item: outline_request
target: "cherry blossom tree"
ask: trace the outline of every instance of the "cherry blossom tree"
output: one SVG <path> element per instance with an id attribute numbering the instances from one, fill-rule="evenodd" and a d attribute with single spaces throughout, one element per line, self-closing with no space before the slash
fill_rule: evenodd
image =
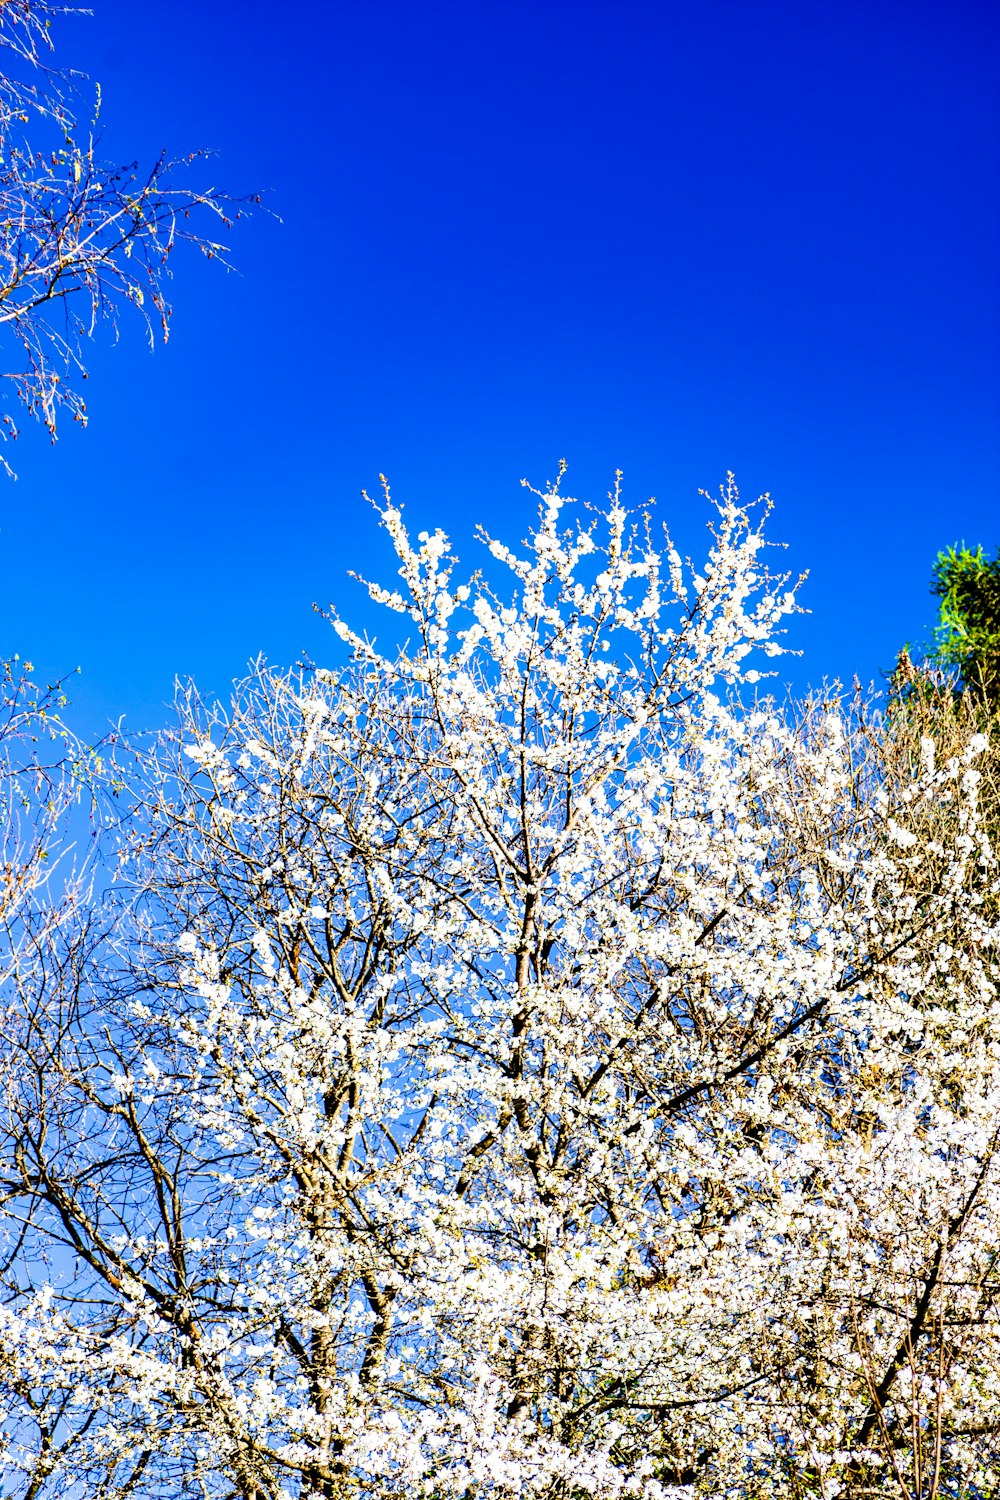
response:
<path id="1" fill-rule="evenodd" d="M 44 423 L 54 440 L 61 410 L 77 421 L 87 421 L 80 383 L 87 376 L 82 349 L 103 321 L 116 336 L 120 311 L 128 306 L 137 310 L 151 343 L 158 333 L 166 340 L 171 312 L 166 293 L 172 251 L 187 241 L 210 257 L 224 255 L 224 246 L 199 228 L 208 217 L 222 234 L 246 207 L 214 188 L 196 189 L 186 183 L 184 170 L 200 153 L 176 161 L 163 154 L 153 163 L 119 165 L 101 159 L 98 130 L 99 89 L 89 125 L 79 122 L 80 77 L 51 65 L 53 21 L 73 10 L 44 0 L 0 0 L 0 55 L 6 62 L 0 76 L 0 324 L 7 335 L 8 365 L 4 374 L 21 406 Z M 17 436 L 12 412 L 1 414 L 7 435 Z"/>
<path id="2" fill-rule="evenodd" d="M 995 1497 L 1000 1466 L 1000 999 L 997 991 L 996 860 L 978 820 L 975 734 L 942 759 L 929 736 L 914 756 L 891 753 L 879 715 L 830 694 L 792 713 L 754 695 L 795 597 L 766 567 L 761 525 L 729 482 L 718 497 L 708 560 L 697 569 L 614 492 L 600 511 L 548 489 L 523 549 L 487 537 L 484 570 L 462 583 L 443 533 L 410 535 L 387 487 L 376 508 L 397 556 L 398 583 L 368 589 L 411 633 L 407 647 L 390 655 L 332 615 L 352 660 L 341 670 L 286 673 L 259 664 L 226 708 L 182 694 L 176 731 L 141 753 L 112 894 L 45 928 L 37 961 L 6 986 L 2 1129 L 5 1495 L 512 1500 L 525 1496 L 644 1500 Z"/>

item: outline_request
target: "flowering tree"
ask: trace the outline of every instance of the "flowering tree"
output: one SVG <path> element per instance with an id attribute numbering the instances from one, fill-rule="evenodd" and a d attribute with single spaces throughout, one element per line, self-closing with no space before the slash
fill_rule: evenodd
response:
<path id="1" fill-rule="evenodd" d="M 80 758 L 79 749 L 59 716 L 66 703 L 63 682 L 42 686 L 35 680 L 33 664 L 16 658 L 0 664 L 0 872 L 0 932 L 6 933 L 6 944 L 0 951 L 0 981 L 9 978 L 8 968 L 21 946 L 24 920 L 34 921 L 43 913 L 50 919 L 64 907 L 58 899 L 46 907 L 38 900 L 57 864 L 63 840 L 63 822 L 67 809 L 76 799 L 83 780 L 69 773 L 72 762 Z"/>
<path id="2" fill-rule="evenodd" d="M 409 535 L 387 489 L 378 512 L 397 553 L 400 587 L 369 592 L 408 623 L 414 643 L 391 657 L 335 619 L 354 659 L 344 671 L 283 674 L 260 665 L 226 710 L 183 696 L 178 731 L 142 758 L 136 813 L 121 850 L 118 897 L 48 930 L 41 959 L 7 989 L 0 1181 L 4 1197 L 4 1493 L 12 1496 L 411 1497 L 728 1497 L 957 1497 L 998 1494 L 1000 1406 L 997 932 L 984 916 L 997 866 L 978 824 L 975 737 L 941 764 L 928 737 L 917 760 L 885 758 L 879 722 L 819 701 L 793 719 L 738 695 L 778 650 L 794 594 L 763 567 L 761 533 L 730 482 L 719 497 L 709 560 L 698 572 L 613 496 L 604 512 L 581 510 L 551 488 L 522 552 L 488 539 L 489 573 L 458 584 L 444 534 Z"/>
<path id="3" fill-rule="evenodd" d="M 75 79 L 51 67 L 51 23 L 70 9 L 44 0 L 0 0 L 0 51 L 7 63 L 0 77 L 0 319 L 18 366 L 5 372 L 19 402 L 55 436 L 60 409 L 85 422 L 86 408 L 77 382 L 86 376 L 81 347 L 104 319 L 116 333 L 119 310 L 129 305 L 139 310 L 151 342 L 157 330 L 167 337 L 170 309 L 166 296 L 170 253 L 182 242 L 193 243 L 211 258 L 225 247 L 196 231 L 189 215 L 211 213 L 222 231 L 241 209 L 219 190 L 194 191 L 178 180 L 181 163 L 162 156 L 148 167 L 101 161 L 96 109 L 90 129 L 80 127 L 74 109 Z M 9 434 L 17 435 L 13 417 L 6 411 L 2 420 Z"/>

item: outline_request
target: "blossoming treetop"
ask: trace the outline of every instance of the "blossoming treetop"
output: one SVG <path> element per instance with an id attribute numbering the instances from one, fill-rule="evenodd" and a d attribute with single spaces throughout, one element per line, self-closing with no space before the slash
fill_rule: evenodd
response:
<path id="1" fill-rule="evenodd" d="M 9 1248 L 4 1260 L 5 1494 L 275 1497 L 782 1497 L 990 1495 L 1000 1457 L 998 1283 L 1000 1024 L 989 894 L 996 862 L 977 820 L 976 737 L 941 765 L 928 738 L 915 762 L 887 756 L 879 725 L 829 700 L 792 717 L 739 696 L 776 654 L 794 593 L 764 567 L 762 533 L 730 482 L 720 494 L 708 560 L 698 572 L 613 493 L 604 511 L 584 509 L 550 488 L 522 551 L 485 537 L 493 570 L 460 583 L 443 534 L 410 535 L 386 488 L 378 513 L 396 551 L 399 585 L 369 592 L 409 621 L 413 644 L 389 657 L 337 619 L 352 665 L 305 675 L 259 667 L 225 710 L 182 696 L 178 729 L 143 757 L 113 903 L 78 902 L 57 922 L 10 929 L 18 966 L 5 994 L 5 1089 L 0 1161 Z"/>

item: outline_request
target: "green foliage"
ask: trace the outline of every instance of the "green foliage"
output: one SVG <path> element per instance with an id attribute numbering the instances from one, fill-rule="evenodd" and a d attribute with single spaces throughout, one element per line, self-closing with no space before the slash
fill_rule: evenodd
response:
<path id="1" fill-rule="evenodd" d="M 994 707 L 1000 699 L 1000 549 L 993 559 L 986 557 L 981 545 L 974 549 L 952 546 L 938 554 L 934 567 L 932 591 L 940 600 L 939 622 L 936 629 L 937 645 L 935 656 L 939 665 L 959 669 L 963 686 L 982 693 Z"/>

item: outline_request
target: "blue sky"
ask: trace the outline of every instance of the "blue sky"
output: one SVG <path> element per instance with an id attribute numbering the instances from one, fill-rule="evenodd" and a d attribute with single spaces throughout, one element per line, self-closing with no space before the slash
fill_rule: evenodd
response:
<path id="1" fill-rule="evenodd" d="M 0 654 L 31 655 L 47 675 L 79 664 L 74 720 L 86 734 L 124 713 L 135 729 L 160 722 L 175 672 L 218 694 L 251 657 L 336 659 L 336 642 L 310 606 L 333 599 L 348 617 L 372 619 L 347 570 L 389 577 L 393 567 L 359 492 L 385 470 L 416 527 L 443 525 L 472 566 L 474 521 L 516 539 L 532 514 L 521 475 L 542 486 L 566 457 L 569 492 L 599 499 L 619 466 L 636 505 L 652 494 L 684 551 L 701 554 L 707 512 L 696 494 L 734 470 L 745 494 L 773 493 L 772 538 L 788 542 L 787 566 L 811 571 L 793 641 L 805 654 L 783 671 L 799 688 L 830 675 L 875 677 L 934 616 L 926 585 L 935 551 L 955 539 L 997 545 L 1000 453 L 1000 9 L 984 0 L 875 0 L 595 4 L 588 0 L 367 0 L 278 8 L 261 0 L 93 0 L 94 17 L 60 23 L 59 56 L 102 82 L 105 154 L 123 159 L 207 145 L 219 151 L 201 177 L 240 193 L 264 190 L 275 214 L 238 225 L 231 238 L 238 276 L 191 258 L 176 264 L 172 342 L 149 356 L 136 325 L 91 351 L 88 430 L 67 429 L 56 447 L 27 429 L 11 454 L 20 478 L 0 484 Z"/>

